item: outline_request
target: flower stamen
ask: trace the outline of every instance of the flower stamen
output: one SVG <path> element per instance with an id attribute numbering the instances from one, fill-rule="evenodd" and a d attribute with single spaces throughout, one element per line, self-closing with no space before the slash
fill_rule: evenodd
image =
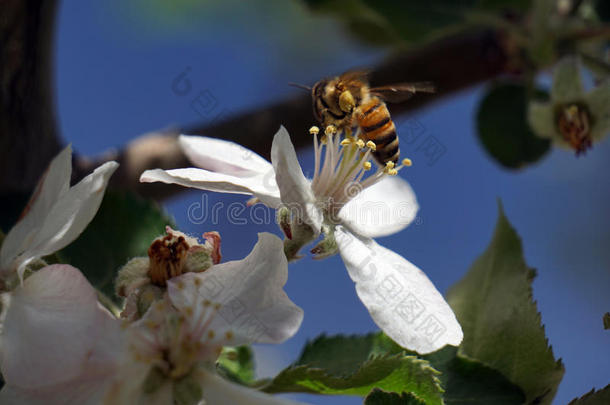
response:
<path id="1" fill-rule="evenodd" d="M 316 136 L 314 136 L 314 148 L 315 158 L 314 177 L 312 181 L 312 188 L 318 202 L 323 204 L 329 213 L 336 214 L 344 204 L 354 197 L 362 190 L 374 184 L 386 176 L 395 176 L 401 168 L 412 164 L 411 159 L 404 159 L 398 167 L 394 162 L 389 162 L 384 165 L 380 165 L 377 171 L 365 177 L 365 173 L 369 173 L 372 169 L 371 154 L 377 150 L 376 143 L 359 136 L 341 136 L 336 127 L 330 125 L 325 128 L 325 134 L 321 137 L 326 141 L 319 144 Z M 322 151 L 325 146 L 327 151 Z"/>

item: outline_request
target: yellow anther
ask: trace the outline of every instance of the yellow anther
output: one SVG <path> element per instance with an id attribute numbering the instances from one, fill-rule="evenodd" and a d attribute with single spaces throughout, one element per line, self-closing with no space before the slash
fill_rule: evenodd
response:
<path id="1" fill-rule="evenodd" d="M 363 141 L 360 139 L 359 138 L 356 142 L 356 144 L 359 148 L 363 148 L 365 145 L 364 141 Z"/>
<path id="2" fill-rule="evenodd" d="M 410 159 L 406 158 L 402 160 L 402 164 L 407 167 L 412 165 L 412 161 Z"/>
<path id="3" fill-rule="evenodd" d="M 363 163 L 363 169 L 366 171 L 370 170 L 372 166 L 370 161 L 367 161 Z"/>
<path id="4" fill-rule="evenodd" d="M 388 175 L 393 176 L 397 175 L 398 171 L 395 169 L 389 169 L 387 172 Z"/>
<path id="5" fill-rule="evenodd" d="M 387 161 L 389 162 L 386 162 L 386 169 L 390 170 L 395 168 L 395 163 L 391 161 Z"/>
<path id="6" fill-rule="evenodd" d="M 316 135 L 318 134 L 320 130 L 319 131 L 319 127 L 315 126 L 313 126 L 309 129 L 309 133 L 312 135 Z"/>
<path id="7" fill-rule="evenodd" d="M 336 133 L 337 132 L 337 128 L 333 125 L 328 125 L 325 130 L 325 134 L 328 135 L 332 135 Z"/>
<path id="8" fill-rule="evenodd" d="M 366 142 L 366 146 L 373 151 L 376 151 L 376 145 L 372 140 L 371 142 L 370 140 Z"/>
<path id="9" fill-rule="evenodd" d="M 352 139 L 346 138 L 347 139 L 343 139 L 340 143 L 340 145 L 345 146 L 349 145 L 353 142 Z"/>

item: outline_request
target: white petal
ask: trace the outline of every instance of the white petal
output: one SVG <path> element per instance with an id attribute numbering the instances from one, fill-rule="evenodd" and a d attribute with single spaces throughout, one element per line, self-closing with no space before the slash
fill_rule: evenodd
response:
<path id="1" fill-rule="evenodd" d="M 83 380 L 80 379 L 56 385 L 37 388 L 26 389 L 8 385 L 5 385 L 0 392 L 0 403 L 5 405 L 98 405 L 102 403 L 106 391 L 108 387 L 109 380 L 95 378 Z"/>
<path id="2" fill-rule="evenodd" d="M 0 269 L 8 269 L 15 258 L 30 246 L 32 239 L 36 234 L 35 230 L 40 227 L 48 215 L 50 210 L 62 194 L 68 191 L 71 174 L 71 146 L 69 145 L 54 158 L 40 180 L 29 202 L 25 212 L 25 216 L 12 228 L 5 238 L 0 251 Z"/>
<path id="3" fill-rule="evenodd" d="M 594 140 L 599 140 L 605 136 L 610 132 L 610 81 L 608 80 L 598 86 L 585 96 L 585 99 L 590 111 L 593 116 L 593 128 L 592 133 Z"/>
<path id="4" fill-rule="evenodd" d="M 254 152 L 236 143 L 218 139 L 200 136 L 189 136 L 181 135 L 179 139 L 180 146 L 185 154 L 194 165 L 200 168 L 215 172 L 233 175 L 240 177 L 267 174 L 272 168 L 271 163 Z"/>
<path id="5" fill-rule="evenodd" d="M 294 215 L 305 223 L 311 226 L 316 236 L 320 233 L 320 229 L 323 218 L 323 213 L 315 206 L 315 198 L 309 181 L 305 177 L 299 164 L 294 147 L 285 128 L 282 126 L 275 136 L 272 145 L 271 157 L 276 176 L 276 179 L 280 192 L 282 204 L 289 208 Z"/>
<path id="6" fill-rule="evenodd" d="M 280 195 L 279 190 L 275 181 L 275 174 L 272 170 L 265 175 L 261 175 L 249 177 L 241 177 L 208 171 L 203 169 L 193 168 L 165 170 L 160 169 L 148 170 L 142 173 L 139 181 L 148 183 L 157 182 L 162 182 L 168 184 L 176 184 L 187 187 L 216 192 L 240 194 L 253 195 L 259 198 L 264 204 L 273 208 L 279 207 L 280 203 Z"/>
<path id="7" fill-rule="evenodd" d="M 106 162 L 62 195 L 49 212 L 27 250 L 20 257 L 21 264 L 19 272 L 21 278 L 24 266 L 31 258 L 45 256 L 63 248 L 76 239 L 88 225 L 97 212 L 102 200 L 110 177 L 119 165 L 115 162 Z"/>
<path id="8" fill-rule="evenodd" d="M 373 319 L 386 334 L 402 347 L 424 354 L 435 351 L 448 344 L 458 346 L 464 337 L 461 328 L 448 304 L 423 272 L 404 258 L 388 249 L 381 246 L 371 239 L 358 238 L 339 226 L 335 233 L 341 256 L 352 279 L 356 284 L 357 294 L 369 311 Z"/>
<path id="9" fill-rule="evenodd" d="M 530 102 L 528 108 L 528 121 L 531 128 L 536 135 L 540 137 L 557 139 L 561 137 L 557 131 L 557 128 L 555 124 L 555 120 L 553 108 L 550 103 L 542 102 Z"/>
<path id="10" fill-rule="evenodd" d="M 409 184 L 399 176 L 386 176 L 383 180 L 364 190 L 346 204 L 339 213 L 339 218 L 353 231 L 361 235 L 373 238 L 390 235 L 399 232 L 410 224 L 414 219 L 419 208 L 415 194 Z"/>
<path id="11" fill-rule="evenodd" d="M 551 98 L 554 103 L 568 103 L 578 101 L 582 98 L 584 91 L 580 71 L 580 60 L 576 57 L 564 57 L 557 65 L 553 74 L 553 81 L 551 93 Z"/>
<path id="12" fill-rule="evenodd" d="M 227 381 L 214 373 L 202 371 L 203 376 L 201 380 L 204 398 L 207 404 L 213 405 L 220 404 L 237 404 L 260 405 L 296 405 L 298 403 L 247 388 Z"/>
<path id="13" fill-rule="evenodd" d="M 226 331 L 232 331 L 233 337 L 227 344 L 236 345 L 256 342 L 263 343 L 280 343 L 294 335 L 300 326 L 303 318 L 303 311 L 291 301 L 283 290 L 288 274 L 287 262 L 283 249 L 283 243 L 277 236 L 267 233 L 259 233 L 259 240 L 249 255 L 242 260 L 223 263 L 214 266 L 202 273 L 187 273 L 168 281 L 168 293 L 173 305 L 184 313 L 188 307 L 193 310 L 192 319 L 198 319 L 205 307 L 202 303 L 207 300 L 221 305 L 210 326 L 217 336 L 222 337 Z"/>
<path id="14" fill-rule="evenodd" d="M 70 265 L 51 265 L 40 270 L 25 280 L 23 285 L 14 290 L 6 315 L 3 327 L 1 358 L 1 371 L 7 384 L 26 389 L 58 384 L 93 374 L 108 372 L 117 360 L 113 355 L 112 346 L 116 345 L 120 329 L 117 321 L 108 319 L 108 313 L 98 306 L 96 292 L 80 272 Z"/>

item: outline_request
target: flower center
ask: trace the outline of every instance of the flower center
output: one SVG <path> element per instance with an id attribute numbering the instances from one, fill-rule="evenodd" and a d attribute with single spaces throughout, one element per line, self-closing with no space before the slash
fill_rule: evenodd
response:
<path id="1" fill-rule="evenodd" d="M 383 165 L 379 165 L 376 171 L 370 173 L 372 166 L 370 159 L 371 155 L 376 149 L 376 144 L 371 140 L 367 140 L 360 134 L 354 137 L 347 135 L 342 139 L 334 126 L 330 125 L 325 129 L 325 133 L 318 142 L 319 127 L 314 126 L 309 130 L 314 139 L 314 151 L 315 155 L 314 170 L 314 176 L 312 182 L 312 189 L 318 202 L 324 205 L 329 214 L 334 215 L 350 200 L 355 197 L 363 190 L 373 185 L 386 176 L 395 176 L 403 167 L 412 165 L 410 159 L 403 159 L 402 164 L 396 167 L 394 162 L 388 162 Z"/>
<path id="2" fill-rule="evenodd" d="M 132 348 L 135 360 L 139 362 L 149 363 L 153 366 L 151 373 L 161 375 L 165 378 L 176 380 L 188 375 L 197 365 L 206 364 L 213 364 L 221 353 L 223 343 L 231 340 L 230 332 L 218 337 L 210 325 L 221 305 L 204 300 L 200 308 L 187 307 L 184 313 L 177 312 L 168 302 L 163 300 L 155 303 L 151 311 L 155 312 L 147 319 L 143 320 L 141 325 L 136 326 Z"/>
<path id="3" fill-rule="evenodd" d="M 178 276 L 182 274 L 189 246 L 184 237 L 172 234 L 168 234 L 162 238 L 155 240 L 148 249 L 148 255 L 150 259 L 149 274 L 152 283 L 161 286 L 165 286 L 168 279 Z"/>
<path id="4" fill-rule="evenodd" d="M 564 140 L 569 143 L 576 152 L 576 155 L 583 153 L 588 149 L 592 147 L 591 133 L 590 129 L 590 117 L 588 111 L 583 107 L 576 104 L 572 104 L 562 108 L 559 113 L 558 120 L 558 128 Z"/>

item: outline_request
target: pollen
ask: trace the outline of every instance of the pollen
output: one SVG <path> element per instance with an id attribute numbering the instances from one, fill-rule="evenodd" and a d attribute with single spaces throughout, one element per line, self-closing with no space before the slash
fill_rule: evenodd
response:
<path id="1" fill-rule="evenodd" d="M 370 161 L 367 161 L 363 163 L 363 169 L 366 171 L 370 170 L 372 167 L 372 165 Z"/>
<path id="2" fill-rule="evenodd" d="M 407 167 L 412 166 L 412 162 L 411 159 L 406 158 L 402 160 L 402 164 Z"/>
<path id="3" fill-rule="evenodd" d="M 371 142 L 370 140 L 366 142 L 366 148 L 367 146 L 370 150 L 375 151 L 376 151 L 376 145 L 372 140 Z"/>
<path id="4" fill-rule="evenodd" d="M 350 138 L 346 138 L 344 139 L 339 143 L 343 146 L 346 146 L 351 144 L 353 142 Z"/>
<path id="5" fill-rule="evenodd" d="M 202 283 L 200 279 L 199 278 L 195 278 L 194 281 L 195 286 L 200 286 Z"/>
<path id="6" fill-rule="evenodd" d="M 388 175 L 393 176 L 397 175 L 398 173 L 399 172 L 395 169 L 389 169 L 387 173 Z"/>
<path id="7" fill-rule="evenodd" d="M 309 129 L 309 133 L 312 135 L 317 135 L 319 132 L 320 131 L 319 127 L 315 126 L 313 126 Z"/>
<path id="8" fill-rule="evenodd" d="M 365 144 L 363 140 L 359 139 L 356 141 L 356 145 L 361 149 L 364 148 Z"/>
<path id="9" fill-rule="evenodd" d="M 387 170 L 391 170 L 394 169 L 395 165 L 394 162 L 390 161 L 389 161 L 387 162 L 386 163 L 386 168 Z"/>
<path id="10" fill-rule="evenodd" d="M 328 125 L 325 130 L 325 134 L 328 135 L 333 135 L 337 133 L 337 128 L 333 125 Z"/>

